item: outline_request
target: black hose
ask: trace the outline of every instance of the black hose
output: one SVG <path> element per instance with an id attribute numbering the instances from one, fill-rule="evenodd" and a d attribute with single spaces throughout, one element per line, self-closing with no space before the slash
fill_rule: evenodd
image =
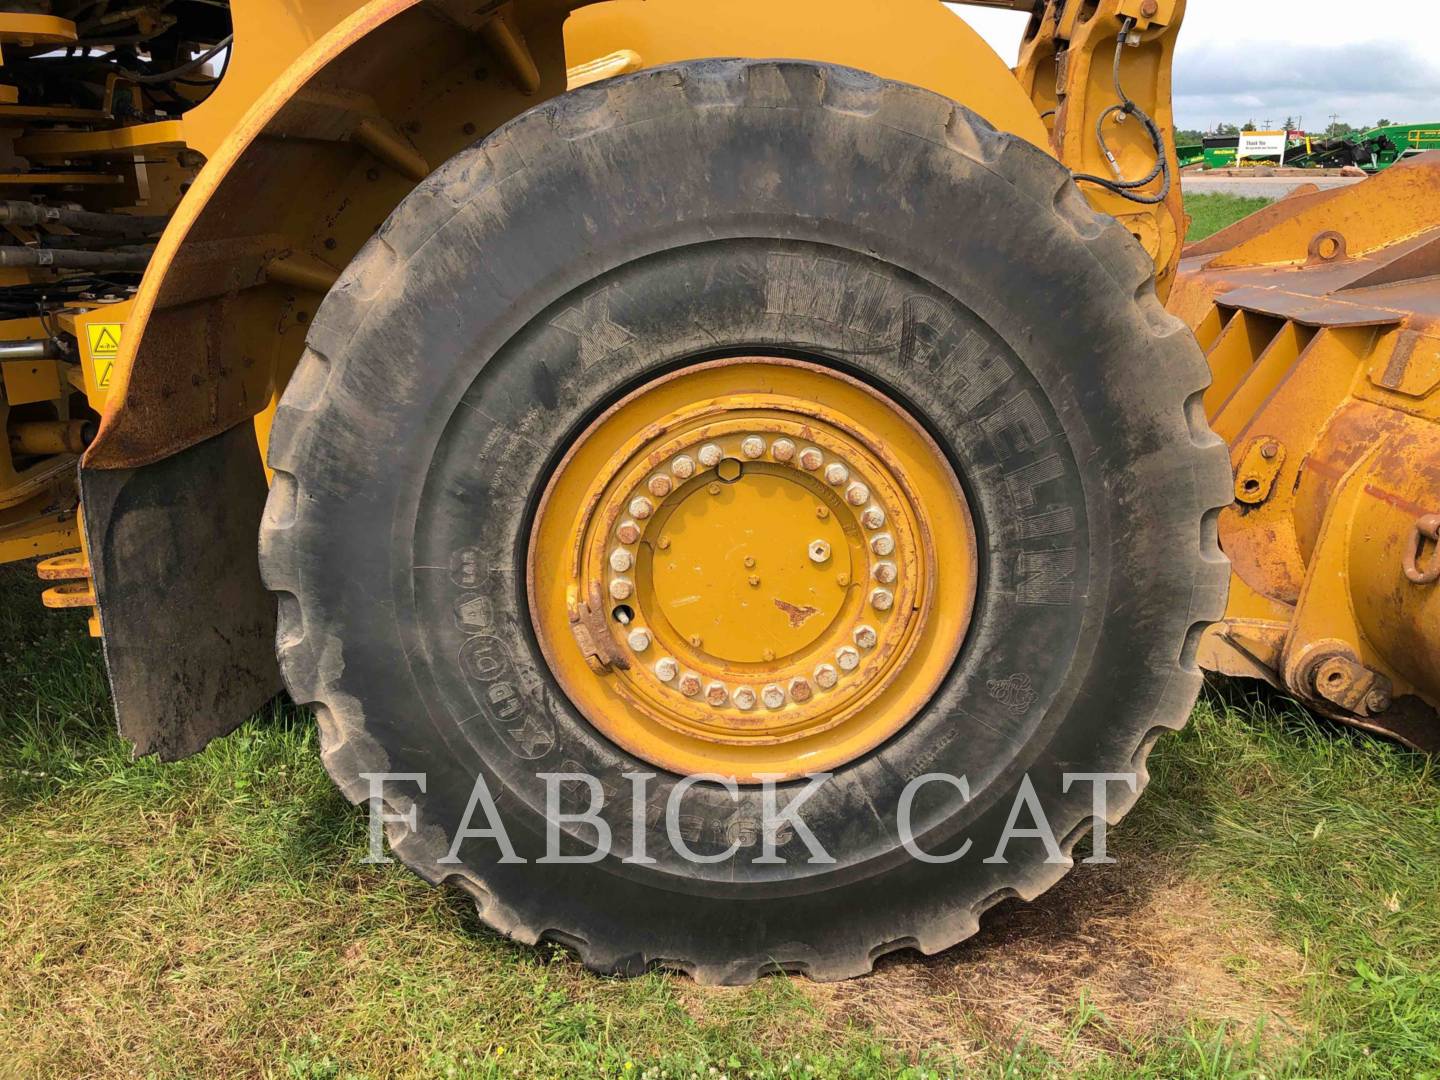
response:
<path id="1" fill-rule="evenodd" d="M 1164 138 L 1157 123 L 1124 92 L 1120 74 L 1122 55 L 1130 32 L 1134 25 L 1134 18 L 1126 18 L 1118 36 L 1113 65 L 1113 77 L 1116 93 L 1122 104 L 1111 106 L 1102 112 L 1096 122 L 1096 138 L 1107 159 L 1118 169 L 1118 164 L 1105 139 L 1103 126 L 1109 117 L 1117 112 L 1135 116 L 1146 130 L 1156 151 L 1156 164 L 1144 178 L 1137 180 L 1110 179 L 1086 173 L 1071 173 L 1074 181 L 1096 184 L 1130 201 L 1145 205 L 1156 205 L 1164 202 L 1170 193 L 1172 181 Z M 1135 190 L 1151 183 L 1163 175 L 1161 191 L 1154 195 L 1144 195 Z"/>
<path id="2" fill-rule="evenodd" d="M 168 222 L 168 217 L 103 213 L 49 206 L 23 201 L 0 201 L 0 224 L 30 227 L 41 225 L 60 225 L 77 231 L 110 235 L 149 236 L 160 233 Z"/>
<path id="3" fill-rule="evenodd" d="M 154 245 L 145 245 L 129 251 L 57 250 L 23 246 L 0 246 L 0 268 L 37 268 L 95 270 L 102 269 L 144 271 L 154 250 Z"/>

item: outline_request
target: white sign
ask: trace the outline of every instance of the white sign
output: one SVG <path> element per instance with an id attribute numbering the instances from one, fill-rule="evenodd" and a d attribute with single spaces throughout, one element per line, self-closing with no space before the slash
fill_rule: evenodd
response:
<path id="1" fill-rule="evenodd" d="M 1287 132 L 1241 132 L 1236 156 L 1237 160 L 1249 157 L 1276 157 L 1283 160 L 1287 144 Z"/>

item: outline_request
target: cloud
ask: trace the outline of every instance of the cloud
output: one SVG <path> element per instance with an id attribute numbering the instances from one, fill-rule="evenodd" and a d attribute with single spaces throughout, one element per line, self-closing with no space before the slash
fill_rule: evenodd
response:
<path id="1" fill-rule="evenodd" d="M 1249 43 L 1206 41 L 1187 47 L 1182 36 L 1174 79 L 1177 122 L 1181 128 L 1206 128 L 1218 122 L 1271 121 L 1278 126 L 1287 117 L 1302 119 L 1310 130 L 1324 129 L 1333 114 L 1358 126 L 1371 123 L 1383 116 L 1402 122 L 1429 122 L 1440 120 L 1440 65 L 1416 49 L 1391 42 L 1354 42 L 1343 45 L 1309 45 L 1302 47 L 1250 47 Z"/>

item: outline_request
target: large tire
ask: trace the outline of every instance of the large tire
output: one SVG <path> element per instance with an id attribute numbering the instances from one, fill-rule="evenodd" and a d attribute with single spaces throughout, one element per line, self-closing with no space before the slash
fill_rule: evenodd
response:
<path id="1" fill-rule="evenodd" d="M 1228 501 L 1229 465 L 1199 406 L 1209 375 L 1193 337 L 1156 302 L 1151 263 L 1117 221 L 1094 213 L 1056 161 L 937 95 L 846 69 L 800 62 L 698 61 L 639 73 L 549 100 L 448 162 L 405 200 L 324 301 L 275 422 L 269 458 L 276 475 L 260 540 L 264 578 L 280 599 L 279 657 L 292 696 L 317 707 L 325 766 L 353 802 L 369 798 L 368 773 L 426 773 L 425 793 L 402 781 L 384 791 L 389 812 L 416 811 L 416 828 L 391 828 L 393 850 L 423 878 L 468 889 L 487 923 L 519 941 L 560 940 L 598 971 L 634 972 L 664 964 L 708 982 L 744 982 L 776 967 L 830 980 L 865 972 L 882 953 L 907 946 L 933 953 L 975 933 L 981 913 L 1005 896 L 1036 897 L 1066 872 L 1074 843 L 1092 826 L 1090 784 L 1063 789 L 1062 773 L 1134 773 L 1143 788 L 1146 757 L 1158 733 L 1184 725 L 1200 684 L 1194 657 L 1199 631 L 1222 613 L 1228 568 L 1216 546 L 1216 509 Z M 756 865 L 739 857 L 716 867 L 684 864 L 648 845 L 656 865 L 502 863 L 491 841 L 467 841 L 457 863 L 442 862 L 478 775 L 484 778 L 521 856 L 542 852 L 545 828 L 537 773 L 584 770 L 623 790 L 622 773 L 656 770 L 601 735 L 568 700 L 541 654 L 526 605 L 525 544 L 546 477 L 585 424 L 646 377 L 706 358 L 759 354 L 805 357 L 863 378 L 905 404 L 952 460 L 976 519 L 980 575 L 973 619 L 958 659 L 921 712 L 886 743 L 841 767 L 804 813 L 834 864 Z M 462 650 L 483 627 L 538 727 L 523 744 L 477 716 Z M 911 859 L 894 835 L 895 805 L 907 780 L 929 772 L 968 777 L 971 800 L 933 784 L 915 807 L 924 848 L 945 852 L 967 837 L 973 852 L 948 866 Z M 1005 863 L 988 862 L 1027 774 L 1065 855 L 1049 862 L 1040 840 L 1013 839 Z M 767 311 L 766 282 L 794 257 L 823 262 L 826 303 Z M 958 379 L 940 362 L 968 335 L 983 335 L 1004 379 Z M 917 335 L 899 314 L 858 325 L 861 283 L 871 296 L 936 313 Z M 696 814 L 758 815 L 757 792 L 743 788 L 740 814 L 724 796 L 693 803 Z M 1136 796 L 1112 784 L 1112 823 Z M 574 333 L 577 310 L 598 333 Z"/>

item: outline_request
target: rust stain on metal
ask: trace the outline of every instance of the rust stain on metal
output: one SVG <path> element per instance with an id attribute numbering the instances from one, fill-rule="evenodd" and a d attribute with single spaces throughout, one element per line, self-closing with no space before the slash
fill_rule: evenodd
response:
<path id="1" fill-rule="evenodd" d="M 803 606 L 791 604 L 776 597 L 774 601 L 775 606 L 785 613 L 792 628 L 799 628 L 810 618 L 818 613 L 818 609 L 811 606 Z"/>

